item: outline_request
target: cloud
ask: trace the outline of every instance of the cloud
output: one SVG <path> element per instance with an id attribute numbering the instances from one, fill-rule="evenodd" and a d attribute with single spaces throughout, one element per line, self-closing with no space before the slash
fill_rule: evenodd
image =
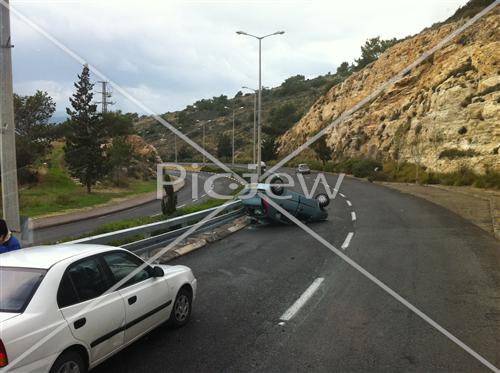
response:
<path id="1" fill-rule="evenodd" d="M 258 43 L 255 39 L 236 35 L 235 31 L 241 29 L 250 33 L 264 34 L 283 29 L 286 34 L 263 40 L 263 86 L 275 86 L 291 75 L 302 74 L 310 77 L 334 71 L 342 61 L 352 61 L 359 56 L 360 45 L 368 38 L 379 35 L 384 38 L 407 36 L 451 15 L 466 0 L 423 0 L 419 2 L 395 0 L 346 2 L 334 1 L 135 1 L 39 1 L 11 0 L 13 6 L 81 56 L 160 113 L 181 108 L 197 99 L 222 94 L 234 95 L 242 85 L 257 86 Z M 72 84 L 82 67 L 13 15 L 12 34 L 16 47 L 13 51 L 15 90 L 25 90 L 41 82 L 53 82 L 45 86 L 50 94 L 57 98 L 58 112 L 63 112 L 68 99 L 62 96 L 73 90 Z M 128 111 L 140 110 L 122 97 L 115 97 L 116 107 Z"/>

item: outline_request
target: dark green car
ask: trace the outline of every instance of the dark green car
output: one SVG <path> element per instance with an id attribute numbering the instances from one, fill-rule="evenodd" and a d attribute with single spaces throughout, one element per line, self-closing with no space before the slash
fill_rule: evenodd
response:
<path id="1" fill-rule="evenodd" d="M 277 223 L 290 224 L 290 220 L 263 198 L 259 194 L 264 194 L 271 200 L 295 217 L 302 221 L 307 222 L 323 221 L 327 219 L 328 213 L 325 209 L 328 205 L 330 201 L 329 197 L 324 193 L 319 194 L 314 198 L 309 198 L 297 192 L 285 188 L 279 184 L 276 183 L 272 184 L 250 184 L 240 193 L 239 197 L 243 204 L 248 215 L 256 221 L 268 223 Z"/>

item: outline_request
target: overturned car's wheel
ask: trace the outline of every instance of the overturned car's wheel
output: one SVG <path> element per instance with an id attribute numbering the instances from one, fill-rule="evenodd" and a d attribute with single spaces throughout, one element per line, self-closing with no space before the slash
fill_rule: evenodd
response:
<path id="1" fill-rule="evenodd" d="M 283 180 L 279 177 L 277 176 L 272 178 L 270 183 L 271 185 L 271 190 L 274 195 L 279 196 L 283 194 L 284 190 L 283 184 Z"/>
<path id="2" fill-rule="evenodd" d="M 316 195 L 315 199 L 317 200 L 319 205 L 321 209 L 323 209 L 328 206 L 330 202 L 330 198 L 325 194 L 323 193 L 319 193 L 321 194 Z"/>
<path id="3" fill-rule="evenodd" d="M 184 287 L 179 290 L 173 306 L 169 322 L 171 326 L 176 327 L 180 327 L 185 325 L 189 320 L 191 314 L 192 298 L 192 294 L 190 290 Z"/>

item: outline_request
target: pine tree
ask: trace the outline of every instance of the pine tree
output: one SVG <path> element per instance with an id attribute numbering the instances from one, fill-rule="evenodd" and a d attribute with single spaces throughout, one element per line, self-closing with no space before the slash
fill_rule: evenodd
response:
<path id="1" fill-rule="evenodd" d="M 99 114 L 97 112 L 97 106 L 92 103 L 93 95 L 93 85 L 90 81 L 90 73 L 87 65 L 85 65 L 81 75 L 78 75 L 78 81 L 74 84 L 76 91 L 70 99 L 70 102 L 73 109 L 66 108 L 66 112 L 70 117 L 69 131 L 66 137 L 66 144 L 64 148 L 66 161 L 70 172 L 72 176 L 78 178 L 81 183 L 87 188 L 87 192 L 91 194 L 91 188 L 105 175 L 108 168 L 105 152 L 106 136 L 106 132 L 102 125 Z"/>

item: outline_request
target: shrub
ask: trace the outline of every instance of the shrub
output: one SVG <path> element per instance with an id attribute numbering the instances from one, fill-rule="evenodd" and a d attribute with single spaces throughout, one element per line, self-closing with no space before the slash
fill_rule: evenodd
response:
<path id="1" fill-rule="evenodd" d="M 352 174 L 357 177 L 373 177 L 376 173 L 375 169 L 382 171 L 382 164 L 376 161 L 368 159 L 364 159 L 356 162 L 352 165 Z"/>
<path id="2" fill-rule="evenodd" d="M 452 148 L 453 149 L 447 149 L 442 151 L 439 155 L 439 159 L 447 158 L 450 159 L 455 159 L 467 157 L 473 157 L 478 155 L 478 153 L 471 149 L 464 150 Z"/>

